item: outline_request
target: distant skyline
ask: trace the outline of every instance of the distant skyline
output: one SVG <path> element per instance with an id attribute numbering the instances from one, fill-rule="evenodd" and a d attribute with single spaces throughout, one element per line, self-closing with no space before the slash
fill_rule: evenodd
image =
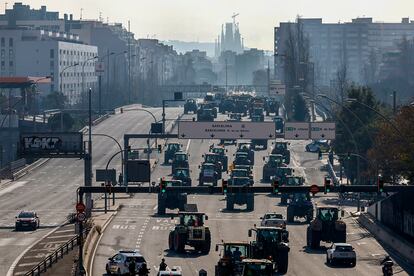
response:
<path id="1" fill-rule="evenodd" d="M 42 5 L 46 5 L 50 11 L 58 11 L 62 18 L 64 13 L 73 14 L 75 19 L 79 18 L 82 10 L 82 19 L 98 19 L 101 15 L 105 22 L 109 19 L 109 23 L 118 22 L 123 23 L 127 28 L 127 21 L 131 20 L 131 31 L 135 33 L 137 38 L 153 37 L 162 40 L 172 40 L 210 42 L 214 42 L 221 29 L 221 25 L 226 22 L 232 22 L 232 13 L 239 13 L 237 20 L 240 24 L 240 31 L 244 39 L 246 47 L 273 50 L 273 28 L 281 22 L 294 21 L 297 15 L 307 18 L 323 18 L 324 22 L 336 23 L 341 22 L 348 22 L 357 17 L 371 17 L 376 21 L 400 23 L 402 17 L 411 17 L 414 21 L 414 0 L 349 0 L 345 1 L 329 0 L 292 0 L 288 1 L 272 0 L 155 0 L 148 1 L 140 0 L 123 0 L 114 2 L 109 0 L 72 0 L 68 1 L 56 0 L 24 0 L 18 1 L 37 9 Z M 8 8 L 11 8 L 14 2 L 8 1 Z M 4 6 L 0 10 L 4 11 Z"/>

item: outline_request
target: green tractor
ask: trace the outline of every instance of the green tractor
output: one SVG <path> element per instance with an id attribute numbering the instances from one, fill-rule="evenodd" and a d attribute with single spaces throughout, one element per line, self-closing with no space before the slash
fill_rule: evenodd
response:
<path id="1" fill-rule="evenodd" d="M 346 243 L 346 225 L 344 221 L 340 220 L 339 215 L 339 209 L 336 207 L 323 206 L 325 207 L 317 207 L 315 219 L 311 221 L 310 225 L 307 228 L 307 246 L 313 249 L 319 248 L 321 241 L 327 242 L 340 243 Z"/>
<path id="2" fill-rule="evenodd" d="M 207 254 L 210 252 L 211 242 L 211 235 L 209 227 L 204 225 L 204 221 L 208 220 L 208 216 L 203 213 L 197 212 L 178 212 L 179 219 L 179 223 L 175 226 L 174 230 L 170 231 L 168 240 L 169 244 L 169 249 L 182 254 L 185 250 L 185 246 L 188 245 L 195 248 L 195 250 L 200 252 L 203 254 Z"/>
<path id="3" fill-rule="evenodd" d="M 264 259 L 243 259 L 241 263 L 242 270 L 241 274 L 236 274 L 234 275 L 247 276 L 253 275 L 268 276 L 272 276 L 273 274 L 273 264 L 270 260 Z"/>
<path id="4" fill-rule="evenodd" d="M 290 250 L 289 243 L 289 232 L 283 228 L 277 227 L 256 227 L 249 230 L 248 233 L 249 237 L 251 237 L 253 231 L 256 232 L 256 240 L 251 242 L 251 247 L 252 257 L 258 259 L 270 259 L 274 264 L 273 271 L 283 274 L 287 273 L 288 267 L 288 254 Z"/>
<path id="5" fill-rule="evenodd" d="M 166 191 L 165 188 L 168 187 L 179 187 L 183 186 L 183 182 L 180 180 L 167 180 L 164 178 L 160 178 L 160 191 L 158 194 L 158 208 L 157 215 L 166 215 L 166 209 L 174 209 L 178 208 L 180 211 L 184 210 L 187 203 L 187 193 L 183 193 L 178 191 Z"/>

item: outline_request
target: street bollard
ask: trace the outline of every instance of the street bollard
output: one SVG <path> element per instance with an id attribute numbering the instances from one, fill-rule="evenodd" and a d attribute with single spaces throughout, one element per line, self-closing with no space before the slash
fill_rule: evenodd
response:
<path id="1" fill-rule="evenodd" d="M 207 276 L 207 271 L 203 269 L 202 268 L 199 272 L 199 276 Z"/>

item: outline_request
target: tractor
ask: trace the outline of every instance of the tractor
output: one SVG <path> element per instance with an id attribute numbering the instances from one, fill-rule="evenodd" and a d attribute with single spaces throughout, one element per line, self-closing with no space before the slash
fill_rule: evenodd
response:
<path id="1" fill-rule="evenodd" d="M 169 143 L 166 145 L 166 149 L 164 152 L 164 164 L 169 164 L 172 159 L 174 158 L 174 154 L 179 151 L 180 151 L 182 146 L 180 143 L 175 143 L 175 142 L 173 143 Z"/>
<path id="2" fill-rule="evenodd" d="M 234 166 L 241 165 L 246 165 L 250 166 L 252 165 L 251 161 L 248 156 L 248 153 L 244 152 L 236 152 L 233 164 Z"/>
<path id="3" fill-rule="evenodd" d="M 213 122 L 215 117 L 212 109 L 208 109 L 203 107 L 197 110 L 197 121 L 206 122 Z"/>
<path id="4" fill-rule="evenodd" d="M 248 230 L 248 236 L 251 237 L 253 231 L 256 232 L 256 240 L 251 242 L 251 247 L 252 257 L 258 259 L 265 259 L 269 258 L 274 264 L 273 269 L 279 273 L 284 274 L 288 271 L 288 254 L 290 250 L 289 243 L 289 232 L 283 228 L 277 227 L 256 227 Z"/>
<path id="5" fill-rule="evenodd" d="M 178 215 L 179 219 L 179 223 L 175 226 L 174 230 L 170 231 L 168 241 L 169 245 L 169 249 L 179 253 L 183 253 L 186 245 L 193 247 L 198 253 L 199 251 L 203 254 L 208 254 L 210 250 L 211 244 L 211 236 L 210 229 L 204 225 L 204 221 L 208 220 L 208 216 L 203 213 L 197 212 L 179 212 Z"/>
<path id="6" fill-rule="evenodd" d="M 287 142 L 276 142 L 273 148 L 272 149 L 271 154 L 280 154 L 282 155 L 284 159 L 284 163 L 289 164 L 290 164 L 290 151 L 288 148 L 289 143 Z"/>
<path id="7" fill-rule="evenodd" d="M 287 207 L 287 220 L 289 223 L 293 223 L 295 218 L 295 217 L 306 218 L 306 223 L 310 223 L 313 218 L 313 204 L 310 198 L 310 197 L 309 193 L 294 193 L 291 197 L 289 203 Z"/>
<path id="8" fill-rule="evenodd" d="M 268 156 L 267 160 L 267 162 L 265 157 L 263 157 L 263 161 L 265 161 L 265 163 L 263 167 L 263 171 L 262 178 L 263 182 L 269 182 L 272 176 L 275 176 L 278 168 L 282 167 L 286 167 L 286 164 L 283 163 L 283 156 L 279 154 L 272 154 Z"/>
<path id="9" fill-rule="evenodd" d="M 181 181 L 183 186 L 191 186 L 192 182 L 189 168 L 182 168 L 178 167 L 180 168 L 176 168 L 172 176 L 174 180 L 179 180 Z"/>
<path id="10" fill-rule="evenodd" d="M 268 142 L 267 139 L 252 139 L 251 142 L 253 148 L 256 149 L 256 147 L 260 147 L 264 150 L 266 150 L 268 146 Z M 252 116 L 252 122 L 262 122 L 264 121 L 264 117 L 258 116 Z"/>
<path id="11" fill-rule="evenodd" d="M 237 152 L 246 152 L 248 155 L 249 160 L 251 161 L 251 165 L 255 166 L 254 165 L 254 150 L 252 144 L 249 142 L 241 142 L 243 143 L 238 143 L 237 148 Z"/>
<path id="12" fill-rule="evenodd" d="M 281 186 L 303 186 L 304 184 L 304 178 L 300 176 L 295 176 L 289 175 L 291 176 L 285 176 L 284 180 L 285 181 L 281 182 Z M 281 196 L 281 204 L 286 205 L 289 197 L 290 197 L 290 194 L 288 193 L 283 193 Z"/>
<path id="13" fill-rule="evenodd" d="M 252 183 L 250 178 L 248 177 L 235 177 L 231 179 L 231 185 L 229 190 L 226 194 L 226 209 L 230 211 L 234 210 L 234 205 L 242 205 L 246 204 L 246 210 L 249 211 L 253 211 L 254 209 L 254 194 L 246 191 L 231 191 L 231 187 L 241 187 L 247 189 L 251 184 Z"/>
<path id="14" fill-rule="evenodd" d="M 215 268 L 215 276 L 226 276 L 241 275 L 243 267 L 242 264 L 242 260 L 245 259 L 250 258 L 250 244 L 247 242 L 222 242 L 221 244 L 217 244 L 215 250 L 218 251 L 221 246 L 220 258 Z"/>
<path id="15" fill-rule="evenodd" d="M 196 114 L 197 112 L 197 104 L 195 100 L 193 99 L 187 99 L 184 105 L 184 114 L 188 114 L 189 112 L 193 112 L 193 114 Z"/>
<path id="16" fill-rule="evenodd" d="M 158 215 L 165 215 L 167 209 L 174 209 L 178 208 L 181 212 L 184 210 L 187 203 L 187 193 L 183 193 L 178 191 L 166 191 L 165 188 L 168 187 L 178 187 L 183 186 L 182 181 L 178 180 L 167 180 L 164 178 L 160 178 L 160 191 L 158 194 Z"/>
<path id="17" fill-rule="evenodd" d="M 172 174 L 174 174 L 176 169 L 179 168 L 189 168 L 188 156 L 185 152 L 179 151 L 175 153 L 172 160 Z"/>
<path id="18" fill-rule="evenodd" d="M 209 149 L 210 152 L 218 155 L 219 156 L 219 160 L 221 163 L 223 168 L 221 169 L 224 171 L 228 169 L 228 158 L 226 154 L 227 150 L 222 146 L 217 146 L 211 145 Z"/>
<path id="19" fill-rule="evenodd" d="M 273 274 L 273 264 L 270 260 L 264 259 L 245 259 L 241 261 L 242 270 L 241 274 L 236 274 L 234 275 L 247 276 L 253 275 L 268 276 L 272 276 Z"/>
<path id="20" fill-rule="evenodd" d="M 268 116 L 271 114 L 269 113 L 273 113 L 277 116 L 279 112 L 279 102 L 274 99 L 270 98 L 267 98 L 265 104 L 265 108 L 266 116 Z"/>
<path id="21" fill-rule="evenodd" d="M 213 186 L 217 186 L 217 182 L 219 178 L 219 175 L 217 171 L 216 172 L 216 167 L 214 164 L 210 163 L 203 163 L 200 167 L 199 165 L 200 170 L 199 177 L 199 185 L 202 186 L 208 184 L 209 184 Z"/>
<path id="22" fill-rule="evenodd" d="M 345 222 L 339 219 L 339 209 L 336 207 L 324 206 L 326 207 L 317 207 L 316 212 L 316 217 L 312 220 L 310 224 L 307 228 L 307 246 L 313 249 L 320 247 L 320 241 L 338 243 L 346 243 L 346 226 Z"/>

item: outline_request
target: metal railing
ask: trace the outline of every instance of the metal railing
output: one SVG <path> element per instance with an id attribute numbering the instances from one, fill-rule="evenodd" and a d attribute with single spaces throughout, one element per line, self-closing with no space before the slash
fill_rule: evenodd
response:
<path id="1" fill-rule="evenodd" d="M 73 250 L 75 246 L 79 245 L 79 235 L 77 235 L 62 245 L 53 252 L 46 257 L 34 267 L 29 271 L 24 274 L 26 276 L 38 276 L 47 271 L 47 269 L 52 267 L 53 265 L 57 263 L 59 259 L 61 259 L 72 250 Z M 89 234 L 90 228 L 88 228 L 83 231 L 84 239 L 85 241 L 85 237 Z"/>

